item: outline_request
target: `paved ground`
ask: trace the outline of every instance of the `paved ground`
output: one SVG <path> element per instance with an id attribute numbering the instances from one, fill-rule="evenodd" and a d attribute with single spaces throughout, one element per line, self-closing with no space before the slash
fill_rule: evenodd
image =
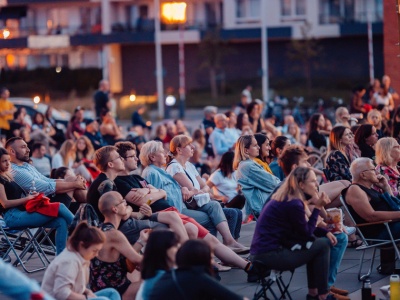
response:
<path id="1" fill-rule="evenodd" d="M 360 253 L 352 249 L 348 249 L 341 264 L 337 278 L 336 286 L 350 291 L 350 297 L 354 300 L 361 300 L 361 288 L 362 284 L 357 280 L 357 274 L 358 270 Z M 258 284 L 246 282 L 247 277 L 243 270 L 233 269 L 229 272 L 221 273 L 222 278 L 221 283 L 233 291 L 250 299 L 252 299 L 257 288 Z M 296 269 L 289 290 L 292 296 L 293 300 L 304 300 L 307 293 L 306 268 L 304 267 Z M 382 286 L 389 284 L 389 277 L 378 274 L 375 267 L 371 276 L 372 288 L 373 293 L 377 295 L 377 299 L 385 299 L 378 289 Z M 255 222 L 242 226 L 240 242 L 246 245 L 250 245 L 255 226 Z M 31 278 L 41 282 L 45 271 L 41 271 L 31 274 L 26 274 Z M 30 266 L 34 266 L 38 261 L 38 259 L 34 259 L 30 262 Z M 0 300 L 7 298 L 4 296 L 0 295 Z M 287 281 L 289 274 L 285 274 L 284 276 Z M 368 259 L 371 256 L 367 255 Z M 50 259 L 54 258 L 50 256 Z"/>

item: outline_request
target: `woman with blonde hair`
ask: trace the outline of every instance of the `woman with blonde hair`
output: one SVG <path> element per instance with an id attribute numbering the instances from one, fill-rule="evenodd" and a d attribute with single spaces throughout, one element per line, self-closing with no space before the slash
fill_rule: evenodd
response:
<path id="1" fill-rule="evenodd" d="M 385 136 L 384 133 L 385 128 L 383 127 L 382 120 L 382 116 L 380 112 L 376 109 L 373 109 L 368 113 L 367 118 L 368 123 L 374 126 L 378 135 L 378 139 L 383 137 Z"/>
<path id="2" fill-rule="evenodd" d="M 307 299 L 327 299 L 329 289 L 328 284 L 330 245 L 336 245 L 337 241 L 333 234 L 317 227 L 320 210 L 331 201 L 325 193 L 318 194 L 318 182 L 315 174 L 310 168 L 298 167 L 291 172 L 279 189 L 272 195 L 271 200 L 263 210 L 257 222 L 249 257 L 251 261 L 262 261 L 268 269 L 281 270 L 291 270 L 306 264 L 307 268 L 308 292 Z M 313 210 L 308 209 L 308 202 L 314 206 Z M 314 234 L 321 237 L 315 239 Z"/>
<path id="3" fill-rule="evenodd" d="M 399 197 L 400 175 L 400 171 L 398 167 L 398 163 L 400 162 L 400 146 L 397 141 L 397 140 L 391 137 L 386 137 L 379 140 L 376 145 L 376 154 L 375 161 L 377 165 L 376 170 L 381 174 L 385 176 L 390 186 L 394 196 Z"/>
<path id="4" fill-rule="evenodd" d="M 86 180 L 91 181 L 95 179 L 100 173 L 100 172 L 93 162 L 93 156 L 95 151 L 93 145 L 89 139 L 89 138 L 83 135 L 78 138 L 75 143 L 76 155 L 75 164 L 76 162 L 77 166 L 81 165 L 84 165 L 90 174 L 91 176 L 90 180 Z"/>
<path id="5" fill-rule="evenodd" d="M 72 169 L 76 175 L 80 174 L 84 177 L 86 181 L 90 182 L 93 180 L 91 175 L 83 163 L 76 163 L 76 149 L 75 142 L 71 139 L 67 139 L 61 146 L 60 150 L 53 156 L 52 161 L 52 168 L 55 169 L 62 167 L 66 167 Z"/>
<path id="6" fill-rule="evenodd" d="M 240 210 L 232 208 L 226 208 L 222 209 L 220 205 L 217 201 L 210 201 L 210 188 L 201 177 L 195 167 L 189 160 L 193 156 L 194 150 L 191 138 L 185 135 L 178 135 L 173 138 L 170 143 L 170 154 L 172 159 L 168 164 L 165 171 L 170 174 L 179 184 L 182 188 L 186 188 L 190 191 L 184 195 L 184 200 L 187 206 L 188 200 L 195 201 L 193 197 L 208 199 L 204 205 L 194 208 L 208 214 L 213 224 L 222 236 L 225 244 L 237 253 L 247 252 L 248 248 L 242 245 L 235 240 L 239 238 L 242 218 L 242 214 Z"/>
<path id="7" fill-rule="evenodd" d="M 246 199 L 246 211 L 247 215 L 254 214 L 257 216 L 261 213 L 262 208 L 272 192 L 280 181 L 277 177 L 269 173 L 259 164 L 254 161 L 259 156 L 260 148 L 257 141 L 253 135 L 245 135 L 240 137 L 236 143 L 234 160 L 233 161 L 233 169 L 237 170 L 236 175 L 238 182 L 242 187 L 242 191 Z"/>

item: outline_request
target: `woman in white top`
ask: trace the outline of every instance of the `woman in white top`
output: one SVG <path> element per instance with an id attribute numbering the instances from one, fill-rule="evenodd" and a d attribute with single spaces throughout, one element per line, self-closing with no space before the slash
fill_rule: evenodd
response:
<path id="1" fill-rule="evenodd" d="M 242 209 L 245 204 L 245 199 L 240 190 L 238 184 L 236 177 L 236 171 L 234 171 L 232 163 L 234 156 L 234 152 L 228 151 L 222 155 L 220 163 L 217 170 L 213 173 L 211 175 L 206 184 L 211 188 L 213 194 L 213 198 L 223 202 L 225 205 L 225 207 Z"/>
<path id="2" fill-rule="evenodd" d="M 383 105 L 388 107 L 390 111 L 393 111 L 394 107 L 394 103 L 393 98 L 391 94 L 388 90 L 386 86 L 382 84 L 380 90 L 373 95 L 373 97 L 371 101 L 371 105 L 376 108 L 377 107 L 380 105 Z"/>
<path id="3" fill-rule="evenodd" d="M 109 288 L 94 293 L 86 287 L 88 283 L 89 275 L 89 268 L 90 260 L 97 256 L 105 241 L 105 235 L 100 229 L 90 226 L 85 222 L 81 222 L 76 228 L 69 239 L 67 248 L 51 262 L 44 275 L 42 283 L 42 289 L 57 300 L 81 300 L 89 299 L 104 300 L 108 299 L 113 300 L 121 300 L 120 295 L 116 290 Z"/>
<path id="4" fill-rule="evenodd" d="M 166 172 L 170 174 L 179 184 L 182 187 L 186 187 L 190 192 L 183 194 L 184 200 L 186 202 L 194 196 L 205 194 L 209 197 L 210 188 L 206 184 L 200 176 L 193 164 L 189 162 L 190 157 L 192 157 L 194 151 L 191 138 L 184 135 L 178 135 L 173 138 L 170 143 L 170 153 L 173 157 L 172 161 L 167 165 Z M 238 235 L 238 228 L 240 230 L 242 216 L 240 211 L 236 209 L 231 209 L 227 208 L 223 211 L 220 204 L 216 201 L 209 201 L 208 203 L 196 209 L 207 213 L 219 233 L 222 235 L 224 244 L 229 247 L 237 253 L 247 252 L 249 249 L 236 241 L 232 234 Z M 229 227 L 224 212 L 229 214 L 231 226 Z"/>

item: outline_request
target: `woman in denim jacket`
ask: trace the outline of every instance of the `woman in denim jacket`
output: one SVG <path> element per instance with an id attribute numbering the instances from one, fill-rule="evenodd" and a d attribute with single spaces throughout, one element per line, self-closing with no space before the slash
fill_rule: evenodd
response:
<path id="1" fill-rule="evenodd" d="M 260 148 L 256 140 L 253 135 L 244 135 L 239 138 L 236 144 L 233 165 L 234 169 L 237 170 L 237 179 L 242 188 L 242 191 L 246 199 L 246 214 L 248 215 L 252 214 L 259 215 L 265 203 L 272 191 L 273 191 L 280 181 L 277 177 L 265 171 L 263 167 L 255 162 L 254 160 L 259 154 Z"/>

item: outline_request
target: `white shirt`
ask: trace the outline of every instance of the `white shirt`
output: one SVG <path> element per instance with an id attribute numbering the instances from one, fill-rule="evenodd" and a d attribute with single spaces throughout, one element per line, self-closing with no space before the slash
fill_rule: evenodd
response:
<path id="1" fill-rule="evenodd" d="M 213 188 L 213 193 L 216 195 L 220 195 L 228 197 L 228 202 L 234 198 L 238 194 L 237 191 L 237 185 L 238 185 L 236 177 L 236 171 L 232 173 L 231 177 L 224 177 L 221 171 L 218 169 L 209 177 L 209 181 L 210 181 L 215 185 Z"/>
<path id="2" fill-rule="evenodd" d="M 166 172 L 173 176 L 178 173 L 182 173 L 190 178 L 195 189 L 200 189 L 200 185 L 196 177 L 200 175 L 192 163 L 188 162 L 185 163 L 185 168 L 178 162 L 174 158 L 170 163 L 166 169 Z"/>

